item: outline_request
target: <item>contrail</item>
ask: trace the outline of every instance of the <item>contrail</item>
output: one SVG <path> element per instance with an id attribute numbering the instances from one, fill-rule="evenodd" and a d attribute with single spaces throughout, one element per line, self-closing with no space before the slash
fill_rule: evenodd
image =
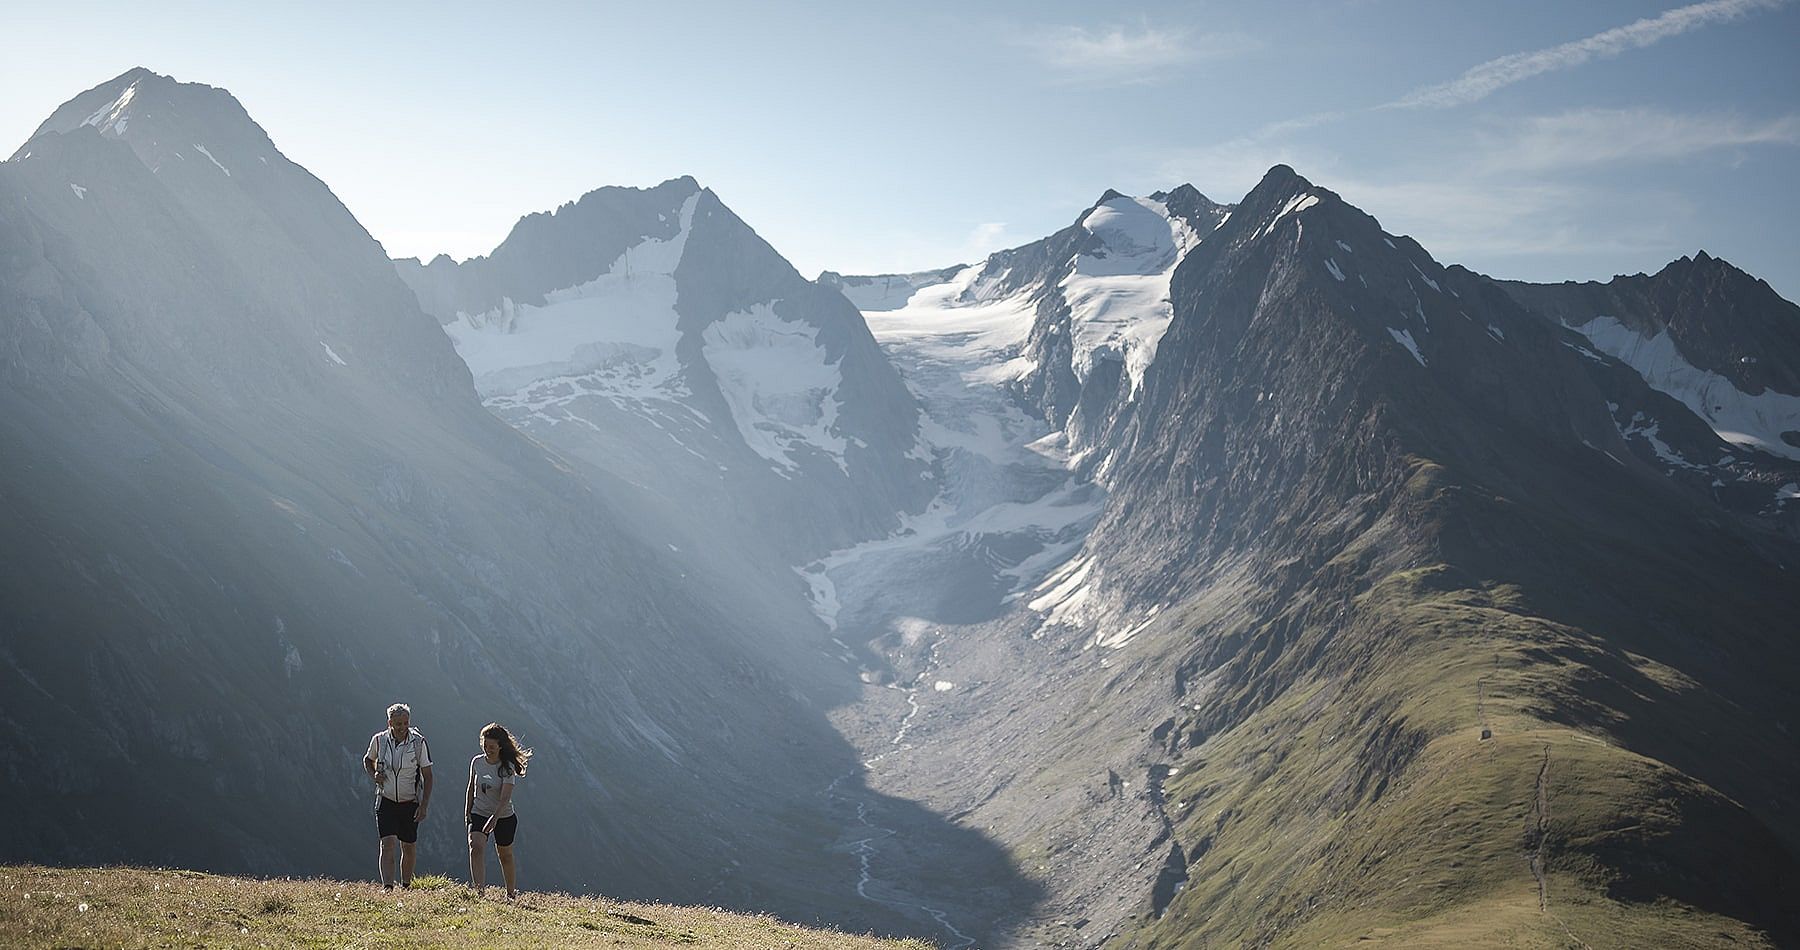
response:
<path id="1" fill-rule="evenodd" d="M 1545 49 L 1510 54 L 1479 64 L 1449 82 L 1421 88 L 1379 108 L 1444 108 L 1477 101 L 1504 87 L 1544 73 L 1570 68 L 1598 57 L 1610 57 L 1632 49 L 1642 48 L 1710 24 L 1734 20 L 1752 13 L 1781 7 L 1787 0 L 1710 0 L 1666 11 L 1658 17 L 1646 18 L 1581 39 Z"/>

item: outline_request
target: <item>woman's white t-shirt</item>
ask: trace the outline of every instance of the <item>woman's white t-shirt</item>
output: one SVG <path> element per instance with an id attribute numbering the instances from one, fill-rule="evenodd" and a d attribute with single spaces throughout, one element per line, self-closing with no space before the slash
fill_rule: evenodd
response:
<path id="1" fill-rule="evenodd" d="M 500 772 L 506 762 L 489 763 L 484 755 L 477 755 L 472 759 L 470 768 L 474 791 L 472 802 L 473 814 L 491 817 L 507 818 L 514 815 L 513 804 L 509 797 L 503 808 L 500 803 L 502 785 L 516 785 L 519 777 L 508 768 L 504 775 Z"/>

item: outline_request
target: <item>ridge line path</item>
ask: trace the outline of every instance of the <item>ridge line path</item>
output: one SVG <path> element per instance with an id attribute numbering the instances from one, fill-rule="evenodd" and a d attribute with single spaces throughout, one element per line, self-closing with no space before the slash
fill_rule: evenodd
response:
<path id="1" fill-rule="evenodd" d="M 1543 758 L 1535 782 L 1531 823 L 1528 827 L 1528 842 L 1533 846 L 1528 855 L 1528 864 L 1538 886 L 1540 911 L 1548 911 L 1548 890 L 1547 871 L 1544 864 L 1548 819 L 1548 799 L 1546 782 L 1550 756 L 1550 746 L 1546 743 L 1543 750 Z"/>
<path id="2" fill-rule="evenodd" d="M 1577 937 L 1562 918 L 1549 909 L 1548 892 L 1548 873 L 1546 859 L 1549 813 L 1548 773 L 1550 762 L 1550 743 L 1544 743 L 1543 758 L 1534 784 L 1533 821 L 1528 827 L 1528 840 L 1535 838 L 1535 846 L 1528 854 L 1528 863 L 1538 885 L 1540 910 L 1555 920 L 1572 942 L 1587 949 L 1589 944 Z"/>

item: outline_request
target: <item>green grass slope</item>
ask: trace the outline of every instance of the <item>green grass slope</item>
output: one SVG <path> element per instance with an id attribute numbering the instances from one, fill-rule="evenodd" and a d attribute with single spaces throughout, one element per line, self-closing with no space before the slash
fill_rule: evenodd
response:
<path id="1" fill-rule="evenodd" d="M 491 888 L 486 899 L 443 877 L 425 877 L 411 890 L 384 891 L 378 885 L 327 880 L 245 879 L 172 869 L 0 867 L 0 945 L 19 948 L 84 947 L 294 947 L 373 948 L 531 946 L 632 948 L 679 945 L 726 950 L 865 948 L 869 950 L 924 950 L 931 945 L 915 940 L 889 940 L 797 926 L 765 916 L 746 916 L 708 908 L 624 903 L 598 898 L 527 892 L 514 904 L 498 899 L 501 889 Z"/>
<path id="2" fill-rule="evenodd" d="M 1187 879 L 1160 914 L 1144 913 L 1122 944 L 1135 947 L 1336 946 L 1702 947 L 1775 945 L 1787 939 L 1746 922 L 1782 920 L 1794 891 L 1793 864 L 1767 827 L 1711 784 L 1621 742 L 1624 701 L 1604 701 L 1588 633 L 1529 614 L 1512 588 L 1475 589 L 1451 582 L 1451 570 L 1440 567 L 1392 574 L 1358 598 L 1356 621 L 1332 635 L 1363 645 L 1357 658 L 1322 664 L 1242 722 L 1199 745 L 1163 787 L 1176 838 L 1186 849 Z M 1694 681 L 1649 657 L 1625 652 L 1616 659 L 1634 672 L 1638 700 L 1704 710 Z M 1326 633 L 1310 629 L 1297 635 L 1304 644 Z"/>

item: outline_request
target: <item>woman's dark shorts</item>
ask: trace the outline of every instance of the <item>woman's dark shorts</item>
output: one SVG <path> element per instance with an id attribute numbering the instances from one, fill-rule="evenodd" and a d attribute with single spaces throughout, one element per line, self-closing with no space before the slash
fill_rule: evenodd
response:
<path id="1" fill-rule="evenodd" d="M 517 814 L 500 819 L 496 823 L 493 834 L 494 843 L 499 847 L 512 847 L 517 827 Z M 482 835 L 490 816 L 471 814 L 468 819 L 469 832 Z"/>
<path id="2" fill-rule="evenodd" d="M 377 811 L 378 835 L 382 837 L 396 836 L 401 842 L 412 844 L 417 842 L 416 801 L 406 802 L 397 802 L 382 796 L 379 800 Z"/>

